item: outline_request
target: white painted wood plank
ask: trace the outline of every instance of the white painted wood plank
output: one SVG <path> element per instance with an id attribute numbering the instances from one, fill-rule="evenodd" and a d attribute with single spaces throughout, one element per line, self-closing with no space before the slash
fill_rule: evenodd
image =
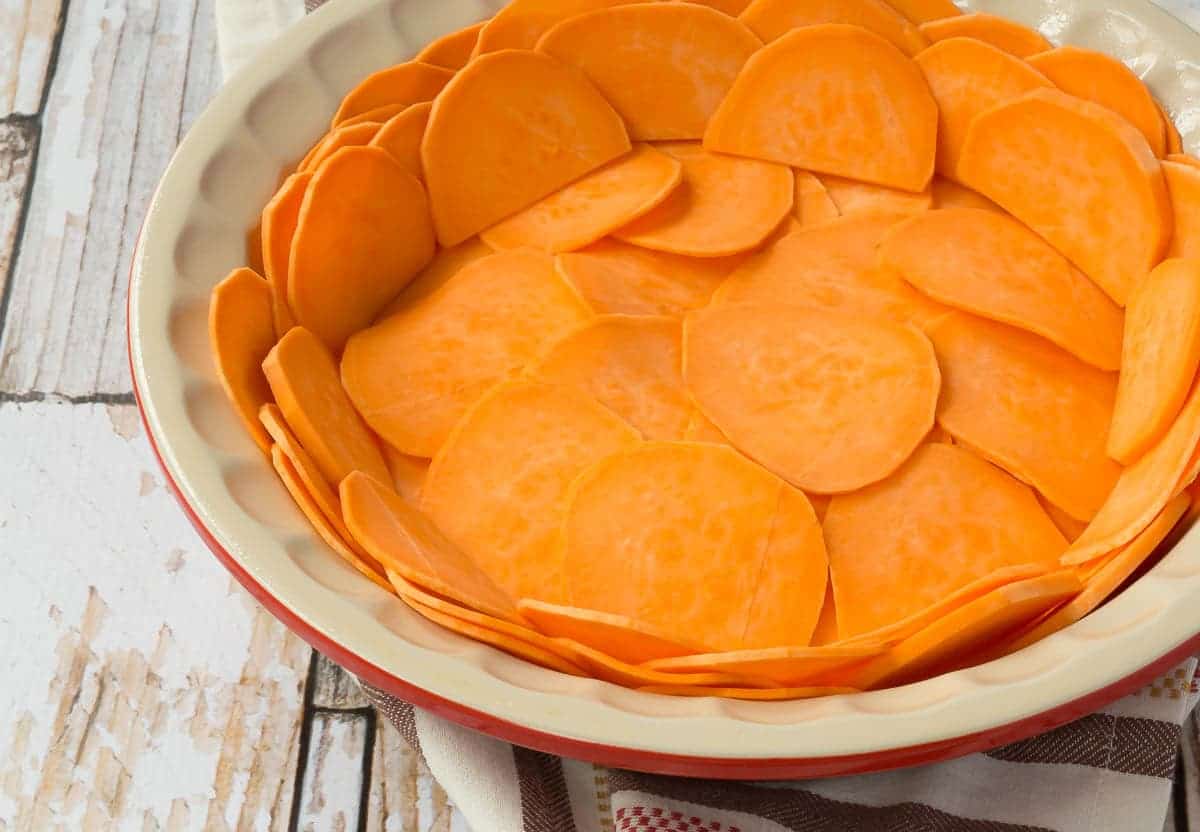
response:
<path id="1" fill-rule="evenodd" d="M 368 732 L 371 720 L 361 713 L 318 711 L 313 717 L 296 830 L 303 832 L 325 832 L 329 830 L 352 830 L 358 828 Z"/>
<path id="2" fill-rule="evenodd" d="M 78 396 L 128 393 L 123 316 L 128 268 L 136 235 L 153 190 L 177 142 L 182 126 L 212 91 L 216 79 L 211 67 L 216 46 L 210 36 L 192 38 L 210 8 L 191 0 L 114 0 L 71 3 L 65 25 L 61 54 L 44 115 L 37 173 L 0 347 L 0 389 Z"/>
<path id="3" fill-rule="evenodd" d="M 0 119 L 13 113 L 31 115 L 38 111 L 41 101 L 61 6 L 61 0 L 0 0 Z"/>
<path id="4" fill-rule="evenodd" d="M 380 716 L 378 723 L 372 766 L 372 779 L 368 802 L 368 814 L 366 828 L 370 832 L 469 832 L 466 821 L 449 801 L 445 792 L 431 776 L 418 755 L 403 740 L 398 732 Z"/>
<path id="5" fill-rule="evenodd" d="M 313 706 L 320 708 L 343 710 L 368 708 L 370 704 L 361 689 L 351 676 L 339 666 L 322 655 L 318 655 L 311 698 Z"/>
<path id="6" fill-rule="evenodd" d="M 0 299 L 4 294 L 4 287 L 8 277 L 26 192 L 28 188 L 37 132 L 37 127 L 33 119 L 21 118 L 0 122 Z"/>
<path id="7" fill-rule="evenodd" d="M 165 489 L 131 406 L 0 403 L 0 536 L 0 652 L 7 664 L 0 694 L 0 828 L 16 830 L 139 828 L 183 830 L 234 829 L 287 830 L 309 649 L 247 596 L 205 549 Z"/>

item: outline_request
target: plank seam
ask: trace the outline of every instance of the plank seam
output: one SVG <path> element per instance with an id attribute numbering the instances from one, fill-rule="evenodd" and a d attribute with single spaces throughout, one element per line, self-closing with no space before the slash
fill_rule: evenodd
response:
<path id="1" fill-rule="evenodd" d="M 316 711 L 313 700 L 317 679 L 319 656 L 317 650 L 311 650 L 310 663 L 306 678 L 300 734 L 297 745 L 297 762 L 293 787 L 293 795 L 288 826 L 288 832 L 297 832 L 298 828 L 304 794 L 303 789 L 306 772 L 314 718 Z"/>
<path id="2" fill-rule="evenodd" d="M 358 832 L 367 832 L 368 828 L 370 795 L 372 783 L 373 770 L 373 760 L 375 747 L 377 726 L 377 718 L 374 708 L 354 709 L 355 713 L 362 711 L 366 721 L 365 736 L 361 769 L 361 775 L 359 813 L 357 826 Z"/>
<path id="3" fill-rule="evenodd" d="M 8 403 L 32 403 L 51 402 L 75 405 L 95 404 L 118 405 L 133 405 L 137 403 L 133 393 L 97 393 L 73 396 L 53 392 L 49 393 L 37 391 L 19 392 L 0 391 L 0 405 Z"/>
<path id="4" fill-rule="evenodd" d="M 1173 798 L 1172 805 L 1174 825 L 1176 832 L 1188 832 L 1189 828 L 1187 805 L 1186 771 L 1184 763 L 1182 746 L 1178 752 L 1175 781 L 1173 785 Z"/>
<path id="5" fill-rule="evenodd" d="M 62 0 L 54 34 L 37 112 L 32 115 L 15 115 L 5 120 L 9 123 L 21 123 L 17 120 L 27 120 L 31 133 L 30 174 L 27 180 L 18 213 L 13 245 L 0 297 L 0 343 L 2 343 L 8 311 L 12 294 L 17 265 L 19 261 L 35 183 L 37 179 L 42 132 L 42 119 L 45 113 L 51 89 L 56 78 L 66 21 L 70 7 L 70 0 Z"/>

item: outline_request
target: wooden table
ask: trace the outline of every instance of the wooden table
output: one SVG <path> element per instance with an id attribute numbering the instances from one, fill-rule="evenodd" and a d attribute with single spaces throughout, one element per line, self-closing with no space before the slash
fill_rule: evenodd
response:
<path id="1" fill-rule="evenodd" d="M 11 662 L 0 691 L 0 830 L 93 829 L 446 830 L 466 828 L 446 797 L 390 728 L 383 725 L 348 678 L 276 622 L 237 585 L 207 552 L 168 495 L 137 420 L 126 363 L 124 310 L 127 272 L 136 234 L 153 188 L 177 143 L 219 83 L 211 0 L 0 0 L 0 575 L 0 654 Z M 1200 829 L 1199 733 L 1194 721 L 1187 726 L 1183 770 L 1167 829 Z"/>

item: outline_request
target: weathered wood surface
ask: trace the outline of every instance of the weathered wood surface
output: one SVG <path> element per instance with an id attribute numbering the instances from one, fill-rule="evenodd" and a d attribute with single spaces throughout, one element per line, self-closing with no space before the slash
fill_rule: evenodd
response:
<path id="1" fill-rule="evenodd" d="M 351 679 L 292 635 L 246 594 L 207 552 L 166 491 L 133 407 L 124 354 L 125 281 L 136 233 L 153 187 L 175 146 L 220 83 L 213 0 L 0 0 L 0 488 L 0 652 L 7 664 L 0 696 L 0 830 L 110 829 L 215 830 L 365 829 L 416 832 L 465 828 L 443 793 L 390 726 L 381 725 Z M 269 0 L 285 18 L 299 0 Z"/>

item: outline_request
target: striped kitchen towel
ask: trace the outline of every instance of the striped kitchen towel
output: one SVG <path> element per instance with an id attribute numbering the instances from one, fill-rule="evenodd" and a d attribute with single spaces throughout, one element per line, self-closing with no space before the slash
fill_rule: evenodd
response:
<path id="1" fill-rule="evenodd" d="M 1162 829 L 1177 760 L 1181 725 L 1197 702 L 1196 661 L 1188 660 L 1140 691 L 1093 715 L 1040 736 L 989 752 L 928 766 L 880 774 L 801 782 L 745 783 L 665 777 L 609 769 L 513 746 L 443 720 L 364 683 L 365 692 L 416 750 L 476 832 L 621 832 L 644 829 L 677 832 L 876 832 L 1006 832 L 1010 830 L 1054 830 L 1061 832 L 1158 832 Z M 325 0 L 215 0 L 221 59 L 227 73 L 252 57 L 258 48 Z M 1158 0 L 1199 29 L 1200 0 Z"/>

